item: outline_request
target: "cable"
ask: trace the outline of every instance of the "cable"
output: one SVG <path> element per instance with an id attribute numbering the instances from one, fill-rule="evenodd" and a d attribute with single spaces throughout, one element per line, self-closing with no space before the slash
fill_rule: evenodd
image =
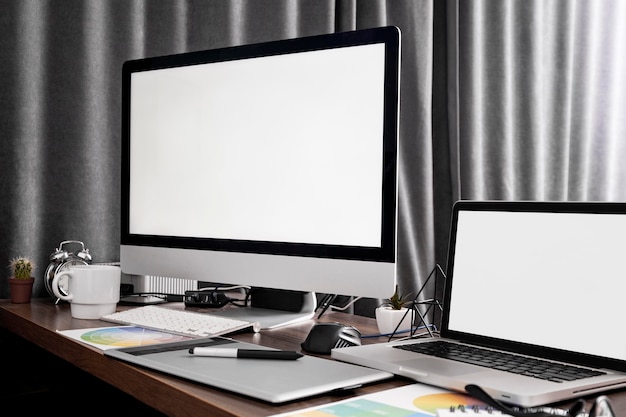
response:
<path id="1" fill-rule="evenodd" d="M 344 306 L 340 307 L 339 306 L 331 305 L 330 308 L 334 311 L 343 311 L 345 310 L 354 304 L 354 303 L 364 297 L 354 297 L 351 301 Z"/>
<path id="2" fill-rule="evenodd" d="M 492 397 L 480 387 L 474 384 L 469 384 L 464 387 L 468 394 L 503 413 L 515 417 L 527 417 L 531 416 L 536 417 L 549 417 L 562 416 L 575 417 L 580 415 L 584 409 L 584 400 L 578 400 L 573 406 L 566 410 L 562 409 L 549 407 L 529 408 L 524 408 L 510 407 Z"/>
<path id="3" fill-rule="evenodd" d="M 134 297 L 155 297 L 160 299 L 164 302 L 183 302 L 186 295 L 160 292 L 135 292 L 133 293 L 123 293 L 119 296 L 124 299 L 123 302 L 128 303 L 136 303 L 131 299 Z M 249 292 L 250 288 L 249 286 L 239 285 L 224 287 L 218 285 L 214 287 L 204 287 L 194 291 L 209 292 L 207 291 L 221 292 L 232 291 L 242 289 L 246 292 L 244 300 L 228 297 L 227 303 L 231 304 L 238 307 L 244 307 L 248 306 L 249 298 L 250 297 Z M 139 301 L 136 301 L 137 304 L 145 304 Z"/>
<path id="4" fill-rule="evenodd" d="M 395 333 L 383 333 L 367 335 L 362 335 L 361 338 L 368 338 L 389 337 L 395 334 L 399 334 L 413 332 L 419 330 L 424 330 L 428 328 L 432 328 L 431 333 L 425 331 L 424 333 L 418 334 L 411 333 L 411 336 L 405 337 L 400 339 L 396 339 L 396 341 L 400 341 L 423 336 L 430 336 L 432 332 L 438 334 L 438 330 L 434 324 L 430 324 L 427 326 L 421 326 L 415 327 L 415 326 L 411 329 L 404 330 L 400 331 L 396 331 Z"/>
<path id="5" fill-rule="evenodd" d="M 251 287 L 243 285 L 238 285 L 227 287 L 225 287 L 218 285 L 214 287 L 203 287 L 198 289 L 198 291 L 231 291 L 239 289 L 243 289 L 247 291 L 251 289 Z"/>
<path id="6" fill-rule="evenodd" d="M 326 294 L 320 304 L 317 306 L 316 311 L 321 308 L 321 311 L 318 316 L 317 319 L 321 318 L 324 313 L 325 313 L 337 296 L 336 294 Z"/>
<path id="7" fill-rule="evenodd" d="M 166 302 L 182 302 L 184 297 L 184 296 L 180 294 L 176 294 L 159 292 L 140 292 L 138 293 L 126 293 L 120 294 L 120 297 L 125 299 L 126 303 L 131 301 L 126 298 L 139 297 L 150 297 L 148 296 L 159 298 Z"/>

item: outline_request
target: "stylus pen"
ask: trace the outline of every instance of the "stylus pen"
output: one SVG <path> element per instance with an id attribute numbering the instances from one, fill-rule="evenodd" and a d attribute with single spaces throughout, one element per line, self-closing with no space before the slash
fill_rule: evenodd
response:
<path id="1" fill-rule="evenodd" d="M 189 353 L 193 355 L 200 356 L 216 357 L 239 358 L 264 359 L 296 360 L 304 355 L 294 351 L 267 350 L 253 349 L 241 349 L 225 348 L 203 347 L 193 347 L 189 349 Z"/>

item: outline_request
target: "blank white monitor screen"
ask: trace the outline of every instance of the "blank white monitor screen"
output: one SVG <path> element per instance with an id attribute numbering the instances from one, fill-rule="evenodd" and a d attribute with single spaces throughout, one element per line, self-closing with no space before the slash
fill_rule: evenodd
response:
<path id="1" fill-rule="evenodd" d="M 397 150 L 399 66 L 399 30 L 387 27 L 131 61 L 125 63 L 123 74 L 123 173 L 121 261 L 125 273 L 166 276 L 283 289 L 378 297 L 393 293 L 396 266 Z"/>
<path id="2" fill-rule="evenodd" d="M 381 242 L 382 180 L 382 152 L 384 73 L 384 43 L 302 53 L 296 58 L 282 55 L 258 58 L 252 61 L 242 60 L 133 73 L 132 77 L 131 172 L 130 233 L 213 238 L 257 240 L 378 247 Z"/>

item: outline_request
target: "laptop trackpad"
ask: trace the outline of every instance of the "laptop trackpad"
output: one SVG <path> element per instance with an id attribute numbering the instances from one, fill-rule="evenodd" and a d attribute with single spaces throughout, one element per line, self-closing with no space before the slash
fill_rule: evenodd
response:
<path id="1" fill-rule="evenodd" d="M 479 372 L 483 370 L 482 369 L 473 365 L 465 364 L 460 362 L 456 362 L 435 358 L 421 358 L 396 362 L 400 367 L 406 370 L 420 373 L 422 372 L 426 374 L 435 374 L 445 376 L 453 376 Z"/>

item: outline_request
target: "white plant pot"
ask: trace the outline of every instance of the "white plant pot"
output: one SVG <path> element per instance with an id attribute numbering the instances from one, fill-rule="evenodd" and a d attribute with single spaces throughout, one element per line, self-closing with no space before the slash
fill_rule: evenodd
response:
<path id="1" fill-rule="evenodd" d="M 375 312 L 378 329 L 381 334 L 392 334 L 395 330 L 397 334 L 403 331 L 410 331 L 412 326 L 412 314 L 406 307 L 399 310 L 395 310 L 389 307 L 381 306 L 376 309 Z M 400 321 L 402 322 L 396 331 L 395 329 Z"/>

